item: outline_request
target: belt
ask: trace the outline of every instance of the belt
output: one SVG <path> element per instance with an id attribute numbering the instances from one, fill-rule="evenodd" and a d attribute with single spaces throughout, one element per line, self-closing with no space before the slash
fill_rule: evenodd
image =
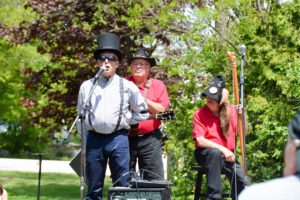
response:
<path id="1" fill-rule="evenodd" d="M 155 134 L 155 133 L 157 129 L 156 129 L 152 131 L 147 133 L 139 133 L 134 137 L 129 137 L 131 138 L 135 138 L 133 139 L 145 137 L 148 136 L 146 137 L 151 136 L 154 134 Z"/>
<path id="2" fill-rule="evenodd" d="M 129 131 L 125 129 L 120 129 L 116 131 L 111 133 L 102 133 L 91 130 L 88 131 L 89 134 L 98 135 L 109 136 L 116 133 L 124 131 Z"/>

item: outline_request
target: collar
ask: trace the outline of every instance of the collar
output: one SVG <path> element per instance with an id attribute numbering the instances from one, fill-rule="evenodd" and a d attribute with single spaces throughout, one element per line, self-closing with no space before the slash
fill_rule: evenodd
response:
<path id="1" fill-rule="evenodd" d="M 151 85 L 151 77 L 150 79 L 146 79 L 148 80 L 143 84 L 137 87 L 140 89 L 143 90 L 146 88 L 149 89 Z M 133 77 L 134 76 L 129 76 L 129 80 L 135 83 L 135 81 Z"/>
<path id="2" fill-rule="evenodd" d="M 102 84 L 108 84 L 117 79 L 118 77 L 117 73 L 116 75 L 115 73 L 114 75 L 108 78 L 109 79 L 102 77 L 104 76 L 100 76 L 99 79 L 99 83 Z"/>
<path id="3" fill-rule="evenodd" d="M 206 109 L 206 114 L 207 112 L 208 117 L 212 117 L 220 119 L 219 118 L 219 117 L 215 115 L 207 105 L 205 105 L 204 109 Z"/>

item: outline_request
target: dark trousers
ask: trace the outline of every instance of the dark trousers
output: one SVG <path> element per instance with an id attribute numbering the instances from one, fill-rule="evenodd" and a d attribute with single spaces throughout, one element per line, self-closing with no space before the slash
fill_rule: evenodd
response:
<path id="1" fill-rule="evenodd" d="M 204 148 L 200 149 L 196 149 L 194 153 L 195 159 L 200 166 L 206 167 L 207 173 L 207 187 L 208 199 L 221 199 L 222 187 L 221 172 L 223 172 L 230 181 L 231 185 L 231 195 L 232 199 L 237 199 L 238 194 L 243 190 L 246 184 L 245 181 L 245 177 L 243 171 L 241 167 L 238 163 L 226 162 L 222 154 L 218 149 L 210 148 Z"/>
<path id="2" fill-rule="evenodd" d="M 130 172 L 135 172 L 136 171 L 135 167 L 138 159 L 139 170 L 142 179 L 151 180 L 160 180 L 164 179 L 164 174 L 162 158 L 162 145 L 161 138 L 162 134 L 160 130 L 156 128 L 156 130 L 148 134 L 144 135 L 140 137 L 129 138 L 130 154 Z M 134 177 L 134 175 L 131 176 Z"/>
<path id="3" fill-rule="evenodd" d="M 113 186 L 122 186 L 127 187 L 129 184 L 129 146 L 127 134 L 128 130 L 122 129 L 115 133 L 106 135 L 92 132 L 89 132 L 87 137 L 86 148 L 86 173 L 88 185 L 88 191 L 86 197 L 87 200 L 102 200 L 102 193 L 104 182 L 107 163 L 108 162 L 110 168 Z"/>

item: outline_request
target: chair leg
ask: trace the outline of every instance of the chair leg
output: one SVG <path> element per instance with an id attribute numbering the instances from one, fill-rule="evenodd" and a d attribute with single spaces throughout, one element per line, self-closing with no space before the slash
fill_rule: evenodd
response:
<path id="1" fill-rule="evenodd" d="M 195 186 L 194 200 L 199 200 L 200 198 L 201 190 L 202 180 L 203 172 L 202 174 L 199 170 L 198 172 Z"/>

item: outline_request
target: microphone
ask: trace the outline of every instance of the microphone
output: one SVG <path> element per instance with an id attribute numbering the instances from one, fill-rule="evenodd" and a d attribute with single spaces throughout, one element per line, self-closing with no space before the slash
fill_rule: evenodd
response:
<path id="1" fill-rule="evenodd" d="M 246 46 L 244 44 L 240 46 L 240 47 L 242 54 L 243 57 L 246 56 Z"/>
<path id="2" fill-rule="evenodd" d="M 95 79 L 98 79 L 101 74 L 105 71 L 106 71 L 108 66 L 102 66 L 99 70 L 95 76 Z"/>

